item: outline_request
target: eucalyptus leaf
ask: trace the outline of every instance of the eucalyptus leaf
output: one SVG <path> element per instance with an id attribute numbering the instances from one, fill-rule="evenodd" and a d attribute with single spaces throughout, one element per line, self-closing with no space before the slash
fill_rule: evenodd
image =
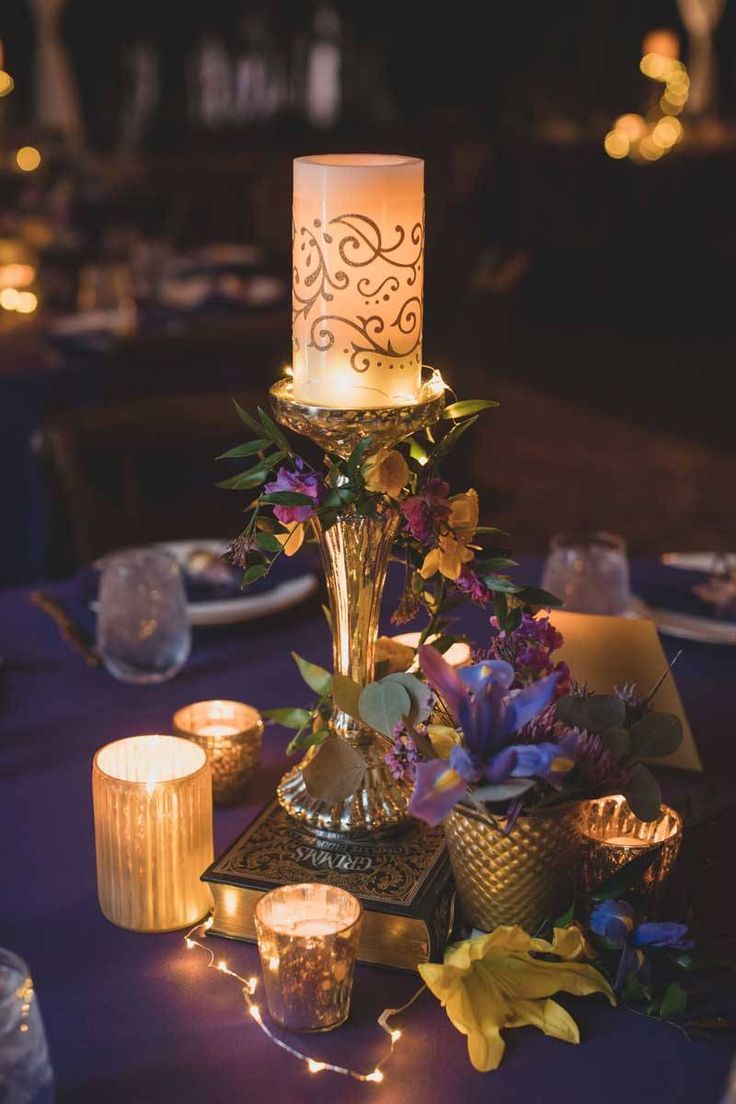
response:
<path id="1" fill-rule="evenodd" d="M 675 981 L 671 981 L 668 986 L 659 1007 L 659 1016 L 663 1019 L 669 1019 L 683 1015 L 687 1008 L 687 994 L 681 985 Z"/>
<path id="2" fill-rule="evenodd" d="M 533 779 L 508 779 L 505 783 L 491 784 L 477 788 L 469 793 L 468 797 L 476 804 L 482 804 L 488 802 L 497 802 L 508 801 L 518 797 L 527 791 L 535 784 Z"/>
<path id="3" fill-rule="evenodd" d="M 276 708 L 262 711 L 264 716 L 285 727 L 297 730 L 302 728 L 309 723 L 311 714 L 308 710 L 301 708 Z"/>
<path id="4" fill-rule="evenodd" d="M 486 399 L 470 399 L 468 400 L 460 400 L 445 407 L 443 413 L 443 418 L 456 420 L 466 418 L 472 415 L 489 408 L 498 407 L 499 403 L 495 401 Z"/>
<path id="5" fill-rule="evenodd" d="M 308 793 L 313 797 L 329 805 L 341 803 L 351 796 L 360 786 L 368 766 L 360 752 L 345 741 L 331 734 L 324 742 L 314 757 L 309 763 L 302 767 L 302 775 Z"/>
<path id="6" fill-rule="evenodd" d="M 362 690 L 359 701 L 360 716 L 364 722 L 389 738 L 393 735 L 393 727 L 411 714 L 412 701 L 407 690 L 400 682 L 386 680 L 371 683 Z"/>
<path id="7" fill-rule="evenodd" d="M 631 751 L 631 737 L 629 731 L 625 728 L 611 728 L 602 735 L 602 741 L 607 750 L 617 759 L 621 759 Z"/>
<path id="8" fill-rule="evenodd" d="M 429 686 L 414 675 L 407 672 L 398 672 L 386 676 L 382 681 L 383 683 L 394 682 L 402 685 L 408 694 L 411 702 L 411 711 L 408 716 L 409 722 L 413 725 L 426 722 L 431 715 L 435 700 L 435 695 Z"/>
<path id="9" fill-rule="evenodd" d="M 291 655 L 297 665 L 301 676 L 304 681 L 313 691 L 321 696 L 325 695 L 330 691 L 332 683 L 332 675 L 324 668 L 306 660 L 295 652 L 292 652 Z"/>
<path id="10" fill-rule="evenodd" d="M 682 740 L 683 732 L 681 720 L 673 714 L 661 712 L 652 712 L 639 720 L 631 727 L 631 740 L 633 754 L 641 758 L 657 758 L 668 755 L 677 750 Z"/>
<path id="11" fill-rule="evenodd" d="M 631 769 L 629 782 L 623 789 L 623 793 L 632 812 L 642 821 L 651 821 L 656 819 L 660 814 L 662 794 L 658 783 L 647 767 L 640 763 L 636 763 Z"/>
<path id="12" fill-rule="evenodd" d="M 613 695 L 574 695 L 570 694 L 558 699 L 556 710 L 558 719 L 566 725 L 600 735 L 612 729 L 625 728 L 626 714 L 624 703 Z"/>
<path id="13" fill-rule="evenodd" d="M 256 439 L 235 447 L 229 450 L 217 457 L 218 460 L 243 458 L 252 455 L 261 451 L 270 445 L 270 441 L 263 438 L 256 438 Z"/>
<path id="14" fill-rule="evenodd" d="M 242 580 L 242 586 L 246 587 L 255 581 L 268 573 L 269 567 L 264 564 L 254 564 L 245 571 Z"/>
<path id="15" fill-rule="evenodd" d="M 360 720 L 359 702 L 361 691 L 360 685 L 352 679 L 336 672 L 332 677 L 332 694 L 335 705 L 344 712 L 355 719 Z"/>

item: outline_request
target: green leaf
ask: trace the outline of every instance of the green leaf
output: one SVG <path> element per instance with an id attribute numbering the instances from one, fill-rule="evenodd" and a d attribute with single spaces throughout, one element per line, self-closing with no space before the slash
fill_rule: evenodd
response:
<path id="1" fill-rule="evenodd" d="M 263 483 L 268 476 L 271 470 L 271 464 L 266 463 L 257 465 L 228 479 L 214 484 L 221 489 L 240 490 L 253 488 Z"/>
<path id="2" fill-rule="evenodd" d="M 508 594 L 515 595 L 522 589 L 519 585 L 504 577 L 493 574 L 485 574 L 481 577 L 486 586 L 495 593 Z"/>
<path id="3" fill-rule="evenodd" d="M 261 502 L 266 504 L 275 505 L 315 505 L 315 500 L 309 496 L 297 492 L 289 491 L 279 491 L 266 494 L 261 496 Z"/>
<path id="4" fill-rule="evenodd" d="M 462 400 L 451 404 L 443 409 L 443 418 L 456 420 L 466 418 L 483 410 L 494 407 L 498 407 L 499 403 L 493 400 L 481 399 Z"/>
<path id="5" fill-rule="evenodd" d="M 643 1004 L 648 1000 L 650 995 L 649 991 L 641 982 L 633 970 L 626 975 L 622 989 L 621 995 L 623 1003 L 630 1006 L 635 1006 Z"/>
<path id="6" fill-rule="evenodd" d="M 258 579 L 267 574 L 269 569 L 268 565 L 262 564 L 254 564 L 246 570 L 243 576 L 242 583 L 243 587 L 246 587 Z"/>
<path id="7" fill-rule="evenodd" d="M 411 714 L 412 702 L 406 687 L 395 681 L 384 680 L 379 683 L 375 682 L 368 685 L 361 692 L 359 702 L 360 715 L 363 721 L 387 737 L 391 738 L 394 726 Z"/>
<path id="8" fill-rule="evenodd" d="M 363 462 L 369 450 L 371 450 L 373 443 L 369 435 L 359 441 L 353 449 L 347 461 L 347 473 L 352 482 L 355 480 L 362 467 Z"/>
<path id="9" fill-rule="evenodd" d="M 282 549 L 282 545 L 273 534 L 266 532 L 260 532 L 256 534 L 256 542 L 259 547 L 266 552 L 281 553 Z"/>
<path id="10" fill-rule="evenodd" d="M 576 893 L 573 891 L 573 896 L 567 909 L 558 918 L 553 921 L 553 928 L 564 928 L 569 927 L 572 923 L 575 915 L 576 903 Z"/>
<path id="11" fill-rule="evenodd" d="M 311 714 L 308 710 L 301 708 L 275 708 L 262 711 L 264 716 L 285 727 L 299 730 L 309 723 Z"/>
<path id="12" fill-rule="evenodd" d="M 454 425 L 442 439 L 436 447 L 431 457 L 432 464 L 435 465 L 450 452 L 457 442 L 460 436 L 473 426 L 477 420 L 478 416 L 476 416 Z"/>
<path id="13" fill-rule="evenodd" d="M 558 598 L 547 591 L 537 587 L 527 586 L 522 586 L 518 589 L 517 596 L 522 602 L 528 605 L 548 608 L 559 608 L 563 606 L 563 602 Z"/>
<path id="14" fill-rule="evenodd" d="M 321 608 L 326 621 L 331 633 L 333 628 L 332 621 L 332 614 L 330 609 L 326 604 L 321 604 Z"/>
<path id="15" fill-rule="evenodd" d="M 287 754 L 293 754 L 313 746 L 321 746 L 330 735 L 329 729 L 321 729 L 315 732 L 311 729 L 306 729 L 305 731 L 298 733 L 289 743 L 287 747 Z"/>
<path id="16" fill-rule="evenodd" d="M 410 458 L 416 461 L 422 465 L 426 464 L 429 458 L 429 455 L 426 449 L 414 438 L 408 438 L 407 443 L 409 447 L 409 452 Z"/>
<path id="17" fill-rule="evenodd" d="M 359 700 L 361 692 L 361 688 L 359 684 L 347 676 L 335 672 L 332 677 L 332 692 L 335 705 L 344 712 L 355 719 L 360 720 Z"/>
<path id="18" fill-rule="evenodd" d="M 680 718 L 672 714 L 661 712 L 652 712 L 635 723 L 631 729 L 631 740 L 633 754 L 641 758 L 657 758 L 668 755 L 677 750 L 682 740 L 683 730 Z"/>
<path id="19" fill-rule="evenodd" d="M 237 401 L 233 400 L 237 412 L 242 421 L 255 433 L 256 437 L 260 437 L 262 433 L 262 427 L 248 412 L 243 409 Z"/>
<path id="20" fill-rule="evenodd" d="M 612 728 L 602 734 L 602 741 L 607 750 L 617 759 L 621 759 L 631 751 L 631 738 L 629 732 L 626 728 Z"/>
<path id="21" fill-rule="evenodd" d="M 259 405 L 258 410 L 258 415 L 263 429 L 271 440 L 273 440 L 282 451 L 286 454 L 291 454 L 291 447 L 287 439 L 278 427 L 265 411 Z"/>
<path id="22" fill-rule="evenodd" d="M 558 719 L 568 726 L 599 735 L 612 729 L 617 729 L 625 727 L 626 713 L 624 703 L 618 698 L 612 695 L 596 695 L 587 696 L 583 695 L 566 695 L 558 700 L 556 710 Z"/>
<path id="23" fill-rule="evenodd" d="M 501 592 L 494 592 L 494 611 L 500 629 L 505 631 L 507 615 L 508 615 L 508 602 L 505 594 Z"/>
<path id="24" fill-rule="evenodd" d="M 669 1019 L 683 1015 L 687 1007 L 687 994 L 681 985 L 675 981 L 671 981 L 668 986 L 659 1007 L 659 1016 L 663 1019 Z"/>
<path id="25" fill-rule="evenodd" d="M 651 821 L 656 819 L 660 813 L 662 796 L 659 785 L 647 767 L 640 763 L 636 763 L 631 769 L 629 781 L 624 789 L 623 793 L 632 812 L 642 821 Z"/>
<path id="26" fill-rule="evenodd" d="M 292 656 L 297 665 L 301 676 L 305 682 L 313 691 L 321 696 L 329 693 L 332 683 L 332 675 L 325 669 L 304 659 L 295 652 L 291 652 Z"/>
<path id="27" fill-rule="evenodd" d="M 518 562 L 504 556 L 494 556 L 482 559 L 477 561 L 477 567 L 483 572 L 495 573 L 504 569 L 518 566 Z"/>
<path id="28" fill-rule="evenodd" d="M 411 703 L 411 711 L 408 717 L 411 724 L 425 723 L 431 715 L 435 699 L 435 695 L 429 686 L 414 675 L 407 672 L 390 674 L 383 679 L 381 683 L 396 682 L 403 686 L 409 696 Z"/>
<path id="29" fill-rule="evenodd" d="M 619 869 L 608 879 L 590 893 L 591 899 L 595 902 L 623 897 L 634 887 L 640 887 L 647 871 L 656 859 L 658 854 L 657 848 L 653 848 L 640 855 Z"/>
<path id="30" fill-rule="evenodd" d="M 522 609 L 519 607 L 515 607 L 510 610 L 507 616 L 505 630 L 507 633 L 514 632 L 521 625 L 522 619 Z"/>
<path id="31" fill-rule="evenodd" d="M 217 457 L 218 460 L 229 459 L 243 458 L 259 452 L 269 446 L 271 442 L 262 438 L 258 438 L 245 444 L 237 446 L 224 453 Z"/>
<path id="32" fill-rule="evenodd" d="M 509 779 L 505 782 L 498 784 L 490 784 L 479 788 L 469 793 L 469 797 L 475 804 L 482 804 L 488 802 L 498 802 L 511 800 L 519 796 L 532 787 L 535 783 L 533 779 Z"/>

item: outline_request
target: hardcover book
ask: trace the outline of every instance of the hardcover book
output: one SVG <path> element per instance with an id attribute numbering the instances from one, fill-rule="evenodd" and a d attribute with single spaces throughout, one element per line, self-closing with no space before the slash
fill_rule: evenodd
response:
<path id="1" fill-rule="evenodd" d="M 365 911 L 357 959 L 363 962 L 412 971 L 419 963 L 440 959 L 453 923 L 454 891 L 443 830 L 415 822 L 399 836 L 374 841 L 320 836 L 290 817 L 274 802 L 221 854 L 202 876 L 212 890 L 214 901 L 213 924 L 208 934 L 256 942 L 254 908 L 261 895 L 277 886 L 302 882 L 323 882 L 347 889 L 360 899 Z"/>

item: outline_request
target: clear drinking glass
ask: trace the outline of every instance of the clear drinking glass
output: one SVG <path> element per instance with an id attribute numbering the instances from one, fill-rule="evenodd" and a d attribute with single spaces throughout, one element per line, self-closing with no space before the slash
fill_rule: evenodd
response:
<path id="1" fill-rule="evenodd" d="M 587 534 L 558 534 L 552 539 L 543 577 L 543 587 L 562 600 L 566 609 L 570 611 L 590 614 L 623 615 L 629 611 L 632 601 L 626 543 L 620 536 L 604 532 L 594 532 Z"/>
<path id="2" fill-rule="evenodd" d="M 51 1102 L 53 1098 L 53 1077 L 42 1019 L 29 969 L 22 959 L 8 950 L 0 948 L 0 1101 L 4 1104 L 39 1104 L 43 1101 Z"/>
<path id="3" fill-rule="evenodd" d="M 177 674 L 187 660 L 191 645 L 191 635 L 180 568 L 176 558 L 162 548 L 142 548 L 118 553 L 105 560 L 100 581 L 97 626 L 98 650 L 108 671 L 120 680 L 141 684 L 165 681 Z"/>

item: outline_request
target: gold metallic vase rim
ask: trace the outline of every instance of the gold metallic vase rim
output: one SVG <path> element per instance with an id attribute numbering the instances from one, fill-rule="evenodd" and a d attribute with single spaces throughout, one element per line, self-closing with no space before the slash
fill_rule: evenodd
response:
<path id="1" fill-rule="evenodd" d="M 607 802 L 615 802 L 618 809 L 625 803 L 631 818 L 643 824 L 657 824 L 669 819 L 672 823 L 671 831 L 661 839 L 641 839 L 639 844 L 633 843 L 614 843 L 605 837 L 596 834 L 581 821 L 579 828 L 581 836 L 586 840 L 590 840 L 598 846 L 613 849 L 628 847 L 642 851 L 649 848 L 660 847 L 674 839 L 683 832 L 683 821 L 681 815 L 674 808 L 661 803 L 659 815 L 652 821 L 642 821 L 635 815 L 626 802 L 624 795 L 610 795 L 605 797 L 587 800 L 582 803 L 581 817 L 585 815 L 585 809 L 600 806 Z"/>
<path id="2" fill-rule="evenodd" d="M 231 699 L 207 699 L 182 706 L 173 714 L 172 723 L 176 731 L 185 739 L 232 739 L 253 734 L 262 733 L 264 726 L 262 715 L 257 708 L 249 704 Z M 182 717 L 190 711 L 210 705 L 215 703 L 246 710 L 253 715 L 252 722 L 245 728 L 239 727 L 237 720 L 224 717 L 211 717 L 207 723 L 217 723 L 230 724 L 237 728 L 237 732 L 221 737 L 214 737 L 208 734 L 203 734 L 187 727 Z"/>
<path id="3" fill-rule="evenodd" d="M 315 939 L 331 939 L 355 928 L 362 919 L 364 911 L 362 903 L 355 895 L 343 887 L 326 883 L 299 882 L 277 886 L 260 897 L 255 906 L 255 917 L 263 927 L 276 934 L 286 936 L 293 940 L 305 941 Z M 288 890 L 313 889 L 329 889 L 351 899 L 357 908 L 354 918 L 343 925 L 331 931 L 322 933 L 317 936 L 290 932 L 282 930 L 263 918 L 261 909 L 269 899 L 283 893 Z"/>
<path id="4" fill-rule="evenodd" d="M 328 406 L 311 402 L 297 398 L 294 393 L 294 381 L 291 375 L 284 376 L 271 386 L 270 393 L 274 401 L 315 419 L 320 419 L 326 416 L 336 420 L 342 415 L 349 419 L 358 414 L 365 419 L 375 412 L 402 411 L 420 412 L 425 408 L 429 411 L 438 403 L 443 403 L 446 386 L 439 372 L 432 370 L 432 374 L 421 382 L 415 402 L 391 403 L 373 407 L 354 407 Z"/>
<path id="5" fill-rule="evenodd" d="M 174 785 L 197 778 L 201 773 L 209 771 L 209 762 L 205 751 L 197 744 L 183 736 L 157 733 L 145 733 L 118 739 L 110 742 L 97 749 L 93 757 L 93 771 L 102 777 L 116 783 L 132 787 L 154 788 Z M 204 757 L 199 765 L 184 773 L 165 778 L 139 781 L 127 779 L 111 773 L 100 765 L 99 758 L 104 753 L 117 745 L 144 738 L 155 738 L 167 740 L 172 740 L 186 744 L 188 749 L 193 747 Z"/>

